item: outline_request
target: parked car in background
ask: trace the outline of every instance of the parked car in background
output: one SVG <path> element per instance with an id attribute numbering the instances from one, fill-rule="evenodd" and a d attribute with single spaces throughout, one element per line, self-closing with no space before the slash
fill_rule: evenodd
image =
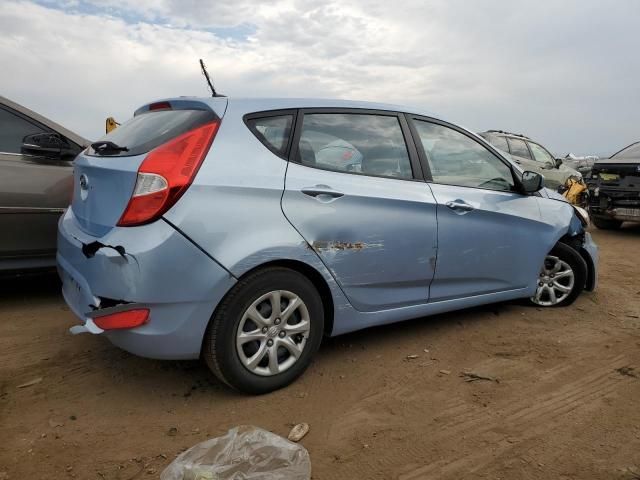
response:
<path id="1" fill-rule="evenodd" d="M 599 157 L 591 155 L 589 156 L 577 156 L 571 153 L 570 153 L 561 159 L 562 163 L 568 167 L 573 169 L 581 173 L 584 179 L 590 175 L 593 164 L 597 161 Z"/>
<path id="2" fill-rule="evenodd" d="M 55 266 L 57 223 L 60 216 L 71 201 L 73 184 L 72 163 L 76 155 L 89 144 L 87 140 L 52 121 L 0 95 L 0 233 L 0 273 L 3 273 Z"/>
<path id="3" fill-rule="evenodd" d="M 593 222 L 598 228 L 607 229 L 617 229 L 625 222 L 640 222 L 640 142 L 636 142 L 621 150 L 607 159 L 599 159 L 593 166 L 591 174 L 588 178 L 588 185 L 590 193 L 589 209 L 593 217 Z"/>
<path id="4" fill-rule="evenodd" d="M 170 359 L 203 358 L 221 381 L 244 392 L 263 393 L 288 385 L 307 368 L 324 335 L 336 335 L 369 327 L 499 301 L 526 297 L 536 307 L 568 306 L 585 289 L 594 290 L 597 276 L 597 249 L 585 227 L 588 213 L 567 203 L 563 197 L 543 187 L 543 177 L 535 172 L 525 171 L 477 135 L 415 109 L 352 101 L 297 99 L 239 99 L 216 97 L 168 99 L 143 106 L 128 120 L 79 155 L 75 162 L 75 199 L 59 223 L 58 262 L 66 302 L 82 322 L 71 331 L 103 335 L 118 346 L 141 356 Z"/>
<path id="5" fill-rule="evenodd" d="M 543 175 L 545 179 L 545 185 L 549 188 L 556 190 L 564 187 L 570 178 L 574 178 L 582 181 L 582 174 L 569 166 L 564 164 L 561 160 L 557 159 L 542 145 L 521 134 L 515 134 L 500 130 L 490 130 L 479 134 L 483 138 L 496 147 L 505 152 L 510 153 L 514 161 L 520 165 L 523 169 L 537 172 Z"/>

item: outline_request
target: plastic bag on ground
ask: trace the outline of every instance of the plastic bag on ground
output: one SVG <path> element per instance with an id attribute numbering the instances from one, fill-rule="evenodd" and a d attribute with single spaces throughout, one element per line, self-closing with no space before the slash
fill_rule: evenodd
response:
<path id="1" fill-rule="evenodd" d="M 208 440 L 195 445 L 178 456 L 161 474 L 160 480 L 254 480 L 266 478 L 276 480 L 310 480 L 311 467 L 308 453 L 304 447 L 263 429 L 251 426 L 239 426 L 228 431 L 226 435 Z"/>

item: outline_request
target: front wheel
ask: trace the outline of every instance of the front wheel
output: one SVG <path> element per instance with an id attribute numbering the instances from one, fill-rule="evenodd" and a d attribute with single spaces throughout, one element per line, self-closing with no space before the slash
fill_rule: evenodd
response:
<path id="1" fill-rule="evenodd" d="M 218 378 L 235 389 L 249 394 L 262 394 L 284 387 L 301 375 L 308 366 L 319 347 L 324 329 L 324 314 L 322 300 L 311 281 L 298 272 L 283 267 L 272 267 L 254 273 L 239 281 L 218 307 L 207 330 L 203 351 L 204 360 Z"/>
<path id="2" fill-rule="evenodd" d="M 529 300 L 537 306 L 550 307 L 556 307 L 567 306 L 574 302 L 585 286 L 587 277 L 587 267 L 586 263 L 579 253 L 569 246 L 559 242 L 546 257 L 539 275 L 536 292 Z"/>

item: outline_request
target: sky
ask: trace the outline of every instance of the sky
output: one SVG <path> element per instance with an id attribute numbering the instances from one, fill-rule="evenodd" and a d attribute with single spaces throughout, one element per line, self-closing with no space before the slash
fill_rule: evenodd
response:
<path id="1" fill-rule="evenodd" d="M 640 138 L 640 36 L 638 32 L 640 1 L 632 0 L 476 0 L 366 1 L 276 0 L 272 1 L 226 0 L 50 0 L 22 1 L 2 0 L 0 7 L 0 93 L 92 140 L 103 136 L 105 117 L 127 120 L 136 108 L 155 99 L 184 95 L 208 96 L 209 92 L 197 62 L 203 58 L 219 92 L 232 97 L 266 96 L 342 98 L 419 106 L 473 130 L 502 129 L 531 136 L 557 154 L 610 154 Z"/>

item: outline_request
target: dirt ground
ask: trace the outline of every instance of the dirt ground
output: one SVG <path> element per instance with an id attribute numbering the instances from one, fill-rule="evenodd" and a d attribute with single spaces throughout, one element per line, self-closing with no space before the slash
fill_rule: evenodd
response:
<path id="1" fill-rule="evenodd" d="M 307 422 L 312 428 L 302 442 L 310 452 L 314 479 L 640 479 L 640 227 L 628 227 L 618 232 L 592 231 L 601 249 L 600 287 L 595 294 L 583 294 L 571 308 L 542 310 L 511 302 L 387 326 L 327 340 L 313 365 L 298 381 L 286 389 L 260 397 L 241 396 L 220 385 L 200 362 L 161 362 L 137 358 L 110 345 L 104 338 L 88 335 L 72 336 L 66 331 L 75 321 L 60 297 L 55 276 L 0 283 L 0 479 L 77 479 L 120 480 L 155 478 L 180 451 L 240 424 L 253 424 L 286 436 L 292 423 Z M 459 375 L 463 370 L 498 379 L 469 382 Z M 38 378 L 40 383 L 19 387 Z"/>

